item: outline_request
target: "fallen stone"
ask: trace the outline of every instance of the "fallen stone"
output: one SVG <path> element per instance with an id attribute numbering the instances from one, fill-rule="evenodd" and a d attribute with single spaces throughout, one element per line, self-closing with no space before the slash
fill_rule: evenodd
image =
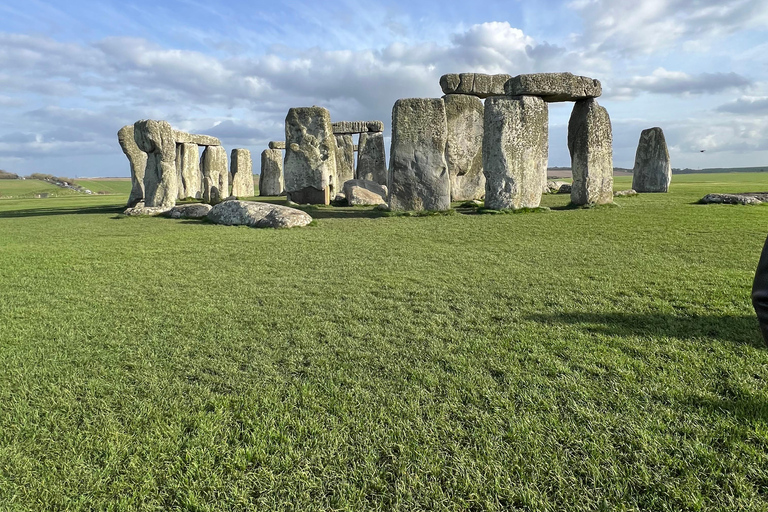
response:
<path id="1" fill-rule="evenodd" d="M 483 151 L 483 164 L 486 183 L 485 208 L 498 210 L 507 209 L 536 208 L 540 204 L 543 186 L 546 176 L 548 153 L 548 106 L 542 99 L 534 96 L 510 97 L 496 96 L 487 99 L 485 103 Z"/>
<path id="2" fill-rule="evenodd" d="M 127 208 L 123 213 L 124 215 L 129 216 L 158 216 L 163 214 L 169 211 L 172 207 L 168 206 L 152 207 L 146 206 L 144 202 L 139 202 L 133 207 Z"/>
<path id="3" fill-rule="evenodd" d="M 286 138 L 286 153 L 284 161 L 284 172 L 285 188 L 288 199 L 299 203 L 320 204 L 330 204 L 330 198 L 336 195 L 334 179 L 336 172 L 336 143 L 328 110 L 320 107 L 290 108 L 285 122 Z"/>
<path id="4" fill-rule="evenodd" d="M 338 194 L 342 190 L 344 183 L 355 178 L 355 174 L 354 163 L 355 159 L 354 150 L 354 142 L 351 134 L 338 134 L 335 135 L 337 151 L 336 152 L 336 169 L 335 180 L 336 184 L 334 187 Z"/>
<path id="5" fill-rule="evenodd" d="M 669 185 L 672 177 L 671 164 L 665 137 L 661 128 L 653 127 L 642 131 L 637 149 L 634 167 L 632 188 L 639 192 L 662 193 L 668 192 Z"/>
<path id="6" fill-rule="evenodd" d="M 230 172 L 232 179 L 232 186 L 231 195 L 237 197 L 252 197 L 254 194 L 254 185 L 252 164 L 252 160 L 250 151 L 246 149 L 232 149 L 230 159 Z"/>
<path id="7" fill-rule="evenodd" d="M 203 200 L 208 203 L 215 204 L 220 202 L 230 196 L 229 189 L 229 174 L 227 166 L 227 157 L 226 150 L 220 146 L 208 146 L 203 152 L 201 159 L 201 165 L 203 176 Z"/>
<path id="8" fill-rule="evenodd" d="M 228 225 L 245 225 L 258 228 L 286 228 L 306 226 L 312 221 L 312 217 L 303 211 L 288 207 L 252 201 L 231 200 L 219 204 L 213 207 L 206 217 L 215 224 Z"/>
<path id="9" fill-rule="evenodd" d="M 349 206 L 387 204 L 387 198 L 388 192 L 387 187 L 372 181 L 359 179 L 355 179 L 344 182 L 343 193 L 347 203 Z"/>
<path id="10" fill-rule="evenodd" d="M 286 149 L 286 145 L 285 141 L 272 141 L 270 142 L 269 143 L 269 149 L 285 150 Z"/>
<path id="11" fill-rule="evenodd" d="M 768 193 L 727 194 L 713 193 L 705 195 L 700 201 L 701 203 L 710 204 L 710 203 L 719 204 L 730 204 L 753 205 L 760 204 L 764 202 L 768 202 Z"/>
<path id="12" fill-rule="evenodd" d="M 548 181 L 545 189 L 545 193 L 558 194 L 562 194 L 566 193 L 570 194 L 571 190 L 571 184 L 561 181 Z"/>
<path id="13" fill-rule="evenodd" d="M 450 210 L 450 180 L 445 159 L 445 151 L 447 136 L 445 105 L 442 99 L 436 98 L 398 99 L 393 107 L 392 124 L 392 139 L 389 172 L 389 205 L 392 210 L 418 211 L 423 210 Z"/>
<path id="14" fill-rule="evenodd" d="M 339 122 L 332 123 L 333 133 L 336 134 L 351 134 L 373 132 L 383 132 L 384 129 L 382 121 L 343 121 Z"/>
<path id="15" fill-rule="evenodd" d="M 357 167 L 355 173 L 357 179 L 372 181 L 384 186 L 387 186 L 388 174 L 385 152 L 384 137 L 383 133 L 361 133 L 359 140 L 359 147 L 357 161 Z"/>
<path id="16" fill-rule="evenodd" d="M 612 129 L 610 119 L 606 109 L 593 98 L 577 101 L 573 108 L 568 127 L 568 146 L 571 157 L 573 178 L 571 193 L 571 202 L 576 205 L 597 204 L 608 204 L 613 202 Z"/>
<path id="17" fill-rule="evenodd" d="M 191 143 L 200 146 L 221 146 L 221 142 L 218 138 L 206 135 L 193 134 L 181 131 L 176 131 L 174 131 L 176 143 Z"/>
<path id="18" fill-rule="evenodd" d="M 626 190 L 616 191 L 613 193 L 614 197 L 629 197 L 638 195 L 638 192 L 633 189 L 628 189 Z"/>
<path id="19" fill-rule="evenodd" d="M 118 131 L 118 140 L 122 150 L 129 160 L 131 176 L 132 187 L 127 206 L 133 206 L 144 199 L 144 185 L 143 181 L 147 162 L 147 153 L 143 152 L 136 144 L 134 136 L 134 125 L 126 125 Z"/>
<path id="20" fill-rule="evenodd" d="M 445 95 L 455 94 L 470 95 L 482 98 L 505 94 L 504 84 L 512 77 L 506 74 L 491 75 L 476 73 L 462 73 L 460 74 L 449 74 L 443 75 L 440 79 L 440 86 Z"/>
<path id="21" fill-rule="evenodd" d="M 283 155 L 281 150 L 277 149 L 267 149 L 262 152 L 261 157 L 261 170 L 259 178 L 259 194 L 262 196 L 278 196 L 282 195 L 284 190 L 283 173 Z"/>
<path id="22" fill-rule="evenodd" d="M 602 91 L 600 81 L 595 79 L 571 74 L 572 73 L 549 73 L 525 74 L 516 76 L 507 81 L 505 85 L 505 94 L 511 96 L 529 95 L 542 97 L 547 102 L 577 101 L 583 99 L 599 97 Z"/>
<path id="23" fill-rule="evenodd" d="M 477 199 L 482 199 L 485 195 L 485 179 L 482 164 L 483 118 L 484 109 L 482 101 L 474 96 L 455 94 L 450 94 L 443 97 L 445 104 L 447 124 L 447 138 L 445 155 L 450 179 L 452 201 L 465 201 Z"/>
<path id="24" fill-rule="evenodd" d="M 178 177 L 178 199 L 193 198 L 198 199 L 202 197 L 202 174 L 200 168 L 199 150 L 197 144 L 191 143 L 182 143 L 176 145 L 176 165 Z"/>
<path id="25" fill-rule="evenodd" d="M 148 155 L 144 176 L 144 202 L 147 207 L 165 207 L 169 208 L 175 205 L 178 193 L 178 177 L 175 164 L 176 154 L 176 142 L 174 136 L 174 131 L 166 121 L 141 120 L 134 123 L 134 139 L 138 147 Z"/>
<path id="26" fill-rule="evenodd" d="M 205 218 L 212 208 L 212 205 L 201 203 L 178 205 L 164 213 L 165 216 L 176 219 L 198 219 Z"/>

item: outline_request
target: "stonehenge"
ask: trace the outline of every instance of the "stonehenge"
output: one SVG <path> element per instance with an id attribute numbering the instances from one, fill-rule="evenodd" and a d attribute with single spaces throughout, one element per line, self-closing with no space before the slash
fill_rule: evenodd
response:
<path id="1" fill-rule="evenodd" d="M 288 200 L 298 203 L 313 204 L 329 204 L 331 196 L 335 197 L 336 156 L 336 140 L 334 135 L 329 111 L 321 107 L 290 108 L 285 121 L 286 143 L 286 151 L 284 161 L 284 183 Z"/>
<path id="2" fill-rule="evenodd" d="M 285 141 L 271 141 L 268 146 L 270 150 L 271 149 L 284 150 L 286 149 L 286 145 Z"/>
<path id="3" fill-rule="evenodd" d="M 126 125 L 118 131 L 118 140 L 123 152 L 129 160 L 132 186 L 127 206 L 132 207 L 144 199 L 144 176 L 148 155 L 137 146 L 134 136 L 134 125 Z"/>
<path id="4" fill-rule="evenodd" d="M 491 75 L 475 73 L 462 73 L 460 74 L 449 74 L 443 75 L 440 79 L 440 85 L 443 93 L 447 95 L 454 94 L 471 95 L 483 99 L 492 96 L 505 95 L 504 85 L 512 76 L 504 74 Z"/>
<path id="5" fill-rule="evenodd" d="M 265 149 L 261 155 L 261 170 L 259 178 L 259 194 L 262 196 L 277 196 L 282 195 L 284 190 L 283 169 L 283 155 L 281 150 L 277 149 Z"/>
<path id="6" fill-rule="evenodd" d="M 483 102 L 478 98 L 470 95 L 456 94 L 448 94 L 443 97 L 445 104 L 447 127 L 447 139 L 445 156 L 450 178 L 451 194 L 451 201 L 464 201 L 482 199 L 485 195 L 485 177 L 483 173 L 482 151 L 484 112 Z"/>
<path id="7" fill-rule="evenodd" d="M 576 101 L 568 126 L 568 146 L 572 161 L 573 182 L 571 192 L 571 201 L 574 205 L 605 204 L 613 202 L 613 172 L 611 123 L 606 108 L 599 106 L 594 98 Z"/>
<path id="8" fill-rule="evenodd" d="M 602 91 L 600 81 L 582 76 L 576 76 L 570 73 L 539 73 L 537 74 L 524 74 L 511 78 L 505 85 L 505 94 L 509 96 L 516 96 L 525 95 L 541 97 L 545 102 L 553 102 L 574 101 L 601 96 Z"/>
<path id="9" fill-rule="evenodd" d="M 200 168 L 198 144 L 192 143 L 185 143 L 176 143 L 176 164 L 178 180 L 178 199 L 193 198 L 202 198 L 202 174 Z"/>
<path id="10" fill-rule="evenodd" d="M 335 178 L 336 184 L 334 188 L 339 194 L 342 190 L 344 183 L 355 178 L 354 159 L 354 142 L 351 134 L 335 134 L 337 151 L 336 154 L 336 173 Z"/>
<path id="11" fill-rule="evenodd" d="M 369 133 L 365 132 L 360 134 L 358 147 L 357 164 L 355 175 L 356 179 L 366 180 L 375 182 L 383 186 L 387 186 L 388 175 L 383 133 Z"/>
<path id="12" fill-rule="evenodd" d="M 176 144 L 174 131 L 166 121 L 141 120 L 134 123 L 134 137 L 137 147 L 147 154 L 147 162 L 144 175 L 144 202 L 146 207 L 171 207 L 175 205 L 178 192 L 178 180 L 175 162 L 176 158 Z"/>
<path id="13" fill-rule="evenodd" d="M 220 146 L 208 146 L 202 153 L 200 166 L 203 173 L 203 197 L 204 201 L 210 204 L 215 204 L 220 202 L 229 197 L 229 172 L 227 166 L 227 155 L 225 149 Z"/>
<path id="14" fill-rule="evenodd" d="M 230 174 L 232 183 L 231 186 L 231 195 L 237 197 L 250 197 L 254 195 L 254 185 L 252 169 L 253 165 L 250 151 L 246 149 L 232 149 L 230 156 Z"/>
<path id="15" fill-rule="evenodd" d="M 383 122 L 379 121 L 344 121 L 340 122 L 332 123 L 333 133 L 338 135 L 343 134 L 350 134 L 371 132 L 376 133 L 384 131 Z"/>
<path id="16" fill-rule="evenodd" d="M 662 129 L 658 127 L 654 127 L 642 131 L 637 149 L 633 171 L 633 181 L 632 188 L 638 192 L 667 192 L 671 181 L 671 164 L 667 146 Z"/>

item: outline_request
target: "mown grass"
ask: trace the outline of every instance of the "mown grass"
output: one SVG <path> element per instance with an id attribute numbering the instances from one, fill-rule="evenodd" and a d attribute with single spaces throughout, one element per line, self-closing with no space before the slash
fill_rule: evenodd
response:
<path id="1" fill-rule="evenodd" d="M 75 182 L 81 186 L 92 191 L 92 192 L 97 193 L 119 194 L 130 195 L 132 184 L 130 180 L 115 180 L 99 179 L 95 180 L 79 179 Z"/>
<path id="2" fill-rule="evenodd" d="M 290 230 L 258 230 L 155 218 L 125 218 L 117 196 L 0 201 L 0 505 L 1 510 L 645 510 L 768 510 L 768 350 L 760 338 L 749 300 L 750 283 L 768 227 L 768 207 L 694 204 L 706 193 L 766 190 L 759 174 L 716 176 L 675 176 L 671 193 L 617 199 L 617 208 L 567 209 L 568 196 L 545 196 L 550 212 L 519 215 L 386 216 L 363 208 L 314 208 L 316 226 Z M 617 178 L 616 189 L 629 188 L 628 178 Z"/>
<path id="3" fill-rule="evenodd" d="M 47 182 L 31 179 L 25 180 L 0 180 L 0 199 L 19 198 L 31 198 L 39 194 L 48 194 L 53 197 L 68 196 L 74 195 L 79 193 L 69 189 L 62 188 Z"/>

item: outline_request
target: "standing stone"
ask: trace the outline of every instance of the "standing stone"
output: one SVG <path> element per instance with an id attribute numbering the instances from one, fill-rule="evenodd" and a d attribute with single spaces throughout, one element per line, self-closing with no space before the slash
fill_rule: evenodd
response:
<path id="1" fill-rule="evenodd" d="M 118 131 L 118 140 L 123 152 L 129 160 L 131 175 L 132 187 L 127 206 L 132 207 L 144 199 L 144 186 L 143 182 L 147 161 L 147 153 L 143 152 L 137 145 L 134 138 L 134 125 L 126 125 Z"/>
<path id="2" fill-rule="evenodd" d="M 193 143 L 177 143 L 176 152 L 176 164 L 179 182 L 178 195 L 178 199 L 193 198 L 202 198 L 202 174 L 200 170 L 199 150 L 197 144 Z"/>
<path id="3" fill-rule="evenodd" d="M 449 94 L 444 97 L 446 111 L 447 127 L 446 159 L 451 185 L 451 201 L 467 201 L 484 198 L 485 193 L 485 180 L 482 163 L 483 119 L 484 109 L 482 101 L 476 97 L 462 94 Z"/>
<path id="4" fill-rule="evenodd" d="M 290 108 L 285 122 L 286 140 L 286 152 L 284 162 L 284 171 L 285 187 L 288 199 L 297 203 L 320 204 L 329 204 L 331 198 L 338 192 L 335 181 L 336 169 L 336 140 L 333 133 L 330 115 L 327 109 L 320 107 Z"/>
<path id="5" fill-rule="evenodd" d="M 261 196 L 278 196 L 282 195 L 284 190 L 283 171 L 283 158 L 282 151 L 278 149 L 267 149 L 262 152 L 261 157 L 261 170 L 259 180 L 259 192 Z"/>
<path id="6" fill-rule="evenodd" d="M 176 155 L 176 146 L 174 131 L 166 121 L 141 120 L 134 123 L 134 138 L 138 147 L 148 155 L 144 178 L 144 205 L 149 208 L 174 206 L 177 198 L 178 190 L 178 181 L 175 163 Z"/>
<path id="7" fill-rule="evenodd" d="M 354 163 L 354 142 L 351 134 L 335 134 L 337 148 L 336 157 L 337 172 L 336 173 L 336 194 L 341 193 L 345 182 L 355 178 Z"/>
<path id="8" fill-rule="evenodd" d="M 231 153 L 232 196 L 239 197 L 252 197 L 254 194 L 254 184 L 252 170 L 252 160 L 250 151 L 246 149 L 233 149 Z"/>
<path id="9" fill-rule="evenodd" d="M 226 150 L 220 146 L 208 146 L 203 152 L 201 159 L 201 166 L 203 174 L 203 197 L 204 201 L 210 204 L 215 204 L 220 202 L 229 197 L 229 178 L 227 166 L 227 159 Z"/>
<path id="10" fill-rule="evenodd" d="M 485 206 L 490 209 L 507 209 L 534 208 L 539 206 L 542 193 L 542 176 L 546 174 L 548 154 L 548 106 L 541 98 L 533 96 L 506 97 L 497 96 L 486 99 L 484 117 L 483 165 L 486 182 Z"/>
<path id="11" fill-rule="evenodd" d="M 389 207 L 394 210 L 448 210 L 450 206 L 450 183 L 445 156 L 447 132 L 445 105 L 442 99 L 424 98 L 397 100 L 393 108 L 392 127 L 392 141 L 390 155 L 389 178 Z"/>
<path id="12" fill-rule="evenodd" d="M 357 163 L 356 178 L 375 182 L 383 186 L 387 186 L 388 174 L 383 133 L 362 133 L 359 138 Z"/>
<path id="13" fill-rule="evenodd" d="M 607 204 L 613 202 L 612 128 L 607 110 L 594 99 L 584 99 L 576 102 L 569 121 L 568 130 L 568 146 L 572 162 L 573 181 L 571 191 L 571 202 L 576 205 L 595 204 Z"/>
<path id="14" fill-rule="evenodd" d="M 672 178 L 671 164 L 668 149 L 662 129 L 658 127 L 642 130 L 637 150 L 633 173 L 633 184 L 632 188 L 638 192 L 667 192 Z"/>

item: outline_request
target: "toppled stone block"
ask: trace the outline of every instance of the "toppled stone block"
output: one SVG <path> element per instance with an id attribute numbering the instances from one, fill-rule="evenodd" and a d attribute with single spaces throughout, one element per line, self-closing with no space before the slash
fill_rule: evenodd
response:
<path id="1" fill-rule="evenodd" d="M 178 178 L 175 164 L 176 154 L 176 141 L 174 135 L 174 131 L 166 121 L 146 120 L 139 120 L 134 125 L 134 139 L 138 147 L 148 155 L 144 176 L 144 203 L 148 208 L 165 207 L 169 208 L 175 205 L 178 192 Z"/>
<path id="2" fill-rule="evenodd" d="M 232 149 L 230 159 L 230 172 L 232 180 L 232 188 L 231 195 L 237 197 L 250 197 L 254 195 L 254 185 L 252 167 L 252 160 L 250 151 L 246 149 Z"/>
<path id="3" fill-rule="evenodd" d="M 162 215 L 169 211 L 172 207 L 168 206 L 150 207 L 146 206 L 145 203 L 140 201 L 135 206 L 128 208 L 124 210 L 123 214 L 127 216 L 157 216 Z"/>
<path id="4" fill-rule="evenodd" d="M 357 162 L 357 167 L 355 173 L 357 179 L 372 181 L 383 186 L 387 186 L 388 174 L 383 133 L 364 133 L 360 135 Z"/>
<path id="5" fill-rule="evenodd" d="M 551 194 L 563 194 L 567 193 L 570 194 L 572 189 L 571 184 L 561 181 L 547 181 L 544 193 Z"/>
<path id="6" fill-rule="evenodd" d="M 445 104 L 447 124 L 446 160 L 451 184 L 451 201 L 465 201 L 481 199 L 485 196 L 485 180 L 482 163 L 483 119 L 484 109 L 482 101 L 476 97 L 458 94 L 450 94 L 443 97 Z"/>
<path id="7" fill-rule="evenodd" d="M 134 136 L 134 125 L 126 125 L 118 131 L 118 141 L 122 150 L 128 159 L 130 167 L 132 187 L 127 206 L 133 206 L 144 199 L 144 177 L 148 155 L 137 146 Z"/>
<path id="8" fill-rule="evenodd" d="M 283 158 L 282 151 L 278 149 L 267 149 L 262 152 L 261 157 L 261 170 L 259 178 L 259 192 L 260 196 L 277 196 L 282 195 L 284 190 L 283 171 Z"/>
<path id="9" fill-rule="evenodd" d="M 299 203 L 318 204 L 329 204 L 331 196 L 335 197 L 337 190 L 333 189 L 336 170 L 336 140 L 332 128 L 330 114 L 326 108 L 313 107 L 290 108 L 285 121 L 286 139 L 286 153 L 284 161 L 284 171 L 285 189 L 289 200 Z"/>
<path id="10" fill-rule="evenodd" d="M 708 204 L 712 203 L 717 204 L 729 204 L 752 205 L 760 204 L 764 202 L 768 202 L 768 193 L 756 193 L 734 194 L 727 194 L 713 193 L 705 195 L 700 201 L 701 203 Z"/>
<path id="11" fill-rule="evenodd" d="M 478 97 L 482 99 L 492 96 L 501 95 L 505 94 L 504 88 L 505 84 L 511 77 L 511 75 L 503 74 L 492 75 L 476 73 L 463 73 L 459 74 L 449 74 L 443 75 L 440 79 L 440 86 L 445 95 L 456 94 L 469 95 Z"/>
<path id="12" fill-rule="evenodd" d="M 306 226 L 312 221 L 312 217 L 303 211 L 288 207 L 252 201 L 229 200 L 214 206 L 208 214 L 206 218 L 214 224 L 231 225 L 244 225 L 257 228 L 286 228 Z"/>
<path id="13" fill-rule="evenodd" d="M 188 133 L 182 131 L 174 130 L 175 138 L 178 143 L 192 143 L 201 146 L 221 146 L 221 141 L 217 138 L 212 136 Z"/>
<path id="14" fill-rule="evenodd" d="M 616 191 L 613 193 L 614 197 L 630 197 L 638 195 L 638 192 L 633 189 L 628 189 L 626 190 Z"/>
<path id="15" fill-rule="evenodd" d="M 286 145 L 285 141 L 272 141 L 270 142 L 269 143 L 269 149 L 285 150 L 286 149 Z"/>
<path id="16" fill-rule="evenodd" d="M 333 134 L 350 134 L 372 132 L 376 133 L 379 132 L 383 132 L 384 129 L 382 121 L 344 121 L 333 123 Z"/>
<path id="17" fill-rule="evenodd" d="M 576 205 L 597 204 L 610 204 L 613 200 L 612 129 L 610 119 L 606 109 L 598 104 L 594 98 L 576 101 L 569 121 L 568 130 L 568 146 L 572 162 L 573 181 L 571 192 L 571 202 Z"/>
<path id="18" fill-rule="evenodd" d="M 632 188 L 639 192 L 666 193 L 671 182 L 672 175 L 670 158 L 664 134 L 660 127 L 654 127 L 642 131 L 637 149 L 633 173 L 633 181 Z"/>
<path id="19" fill-rule="evenodd" d="M 198 219 L 205 218 L 212 208 L 212 205 L 201 203 L 178 205 L 163 214 L 164 216 L 175 219 Z"/>
<path id="20" fill-rule="evenodd" d="M 355 179 L 344 182 L 343 191 L 347 204 L 351 206 L 368 205 L 374 205 L 387 204 L 387 198 L 388 192 L 387 187 L 368 180 Z"/>
<path id="21" fill-rule="evenodd" d="M 599 80 L 577 75 L 567 73 L 543 73 L 518 75 L 505 82 L 505 94 L 509 96 L 518 96 L 522 95 L 539 96 L 547 102 L 575 101 L 583 99 L 599 97 L 602 93 L 601 84 Z"/>

